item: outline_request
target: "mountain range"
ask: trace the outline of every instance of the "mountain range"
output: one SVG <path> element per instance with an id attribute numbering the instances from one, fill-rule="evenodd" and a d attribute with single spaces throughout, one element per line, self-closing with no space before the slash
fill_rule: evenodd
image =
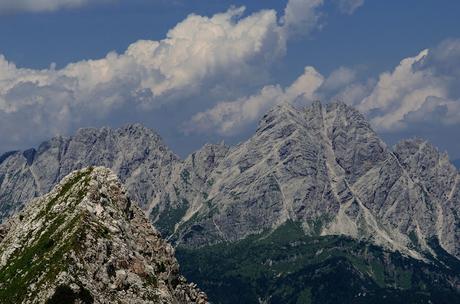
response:
<path id="1" fill-rule="evenodd" d="M 57 137 L 40 145 L 37 149 L 10 152 L 0 157 L 0 216 L 4 219 L 20 210 L 33 198 L 45 194 L 70 172 L 90 166 L 104 166 L 114 171 L 125 185 L 129 197 L 136 201 L 156 228 L 177 248 L 178 258 L 187 276 L 197 282 L 216 303 L 231 303 L 235 291 L 242 291 L 248 302 L 277 303 L 299 302 L 332 303 L 333 298 L 377 304 L 378 299 L 411 294 L 417 302 L 444 302 L 459 298 L 460 219 L 459 214 L 460 195 L 459 172 L 445 153 L 441 153 L 429 143 L 420 139 L 404 140 L 392 147 L 387 146 L 358 111 L 342 103 L 322 104 L 316 101 L 310 107 L 299 109 L 287 104 L 276 106 L 262 118 L 254 136 L 232 148 L 222 144 L 209 144 L 182 160 L 169 149 L 155 132 L 140 125 L 131 125 L 118 129 L 81 129 L 72 137 Z M 342 276 L 351 280 L 347 283 L 331 280 Z"/>

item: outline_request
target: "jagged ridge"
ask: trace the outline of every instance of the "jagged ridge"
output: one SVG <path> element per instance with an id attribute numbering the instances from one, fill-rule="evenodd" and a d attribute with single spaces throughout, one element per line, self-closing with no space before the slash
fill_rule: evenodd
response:
<path id="1" fill-rule="evenodd" d="M 104 128 L 98 129 L 93 128 L 81 129 L 72 137 L 57 137 L 43 143 L 36 149 L 32 149 L 22 152 L 11 152 L 4 155 L 0 164 L 0 221 L 16 211 L 33 198 L 48 193 L 60 180 L 73 171 L 92 166 L 102 166 L 112 169 L 126 186 L 130 197 L 144 207 L 155 197 L 169 179 L 173 167 L 180 159 L 164 145 L 158 134 L 138 124 L 133 124 L 117 129 Z"/>
<path id="2" fill-rule="evenodd" d="M 43 197 L 32 202 L 21 212 L 2 225 L 0 236 L 0 303 L 61 303 L 64 299 L 67 304 L 79 299 L 80 303 L 207 303 L 205 294 L 200 291 L 192 284 L 187 284 L 185 278 L 179 274 L 179 267 L 174 256 L 174 249 L 161 238 L 144 216 L 143 212 L 126 197 L 125 192 L 117 178 L 111 171 L 102 167 L 79 170 L 69 175 L 51 192 Z"/>

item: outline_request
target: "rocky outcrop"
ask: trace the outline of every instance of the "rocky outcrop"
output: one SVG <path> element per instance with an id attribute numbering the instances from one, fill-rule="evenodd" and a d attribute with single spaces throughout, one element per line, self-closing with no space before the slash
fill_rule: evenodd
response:
<path id="1" fill-rule="evenodd" d="M 72 173 L 66 177 L 48 194 L 31 202 L 24 210 L 15 215 L 4 224 L 0 232 L 0 303 L 181 303 L 207 303 L 206 295 L 180 275 L 173 247 L 165 242 L 145 217 L 139 207 L 128 199 L 124 189 L 114 173 L 101 167 L 83 169 Z"/>

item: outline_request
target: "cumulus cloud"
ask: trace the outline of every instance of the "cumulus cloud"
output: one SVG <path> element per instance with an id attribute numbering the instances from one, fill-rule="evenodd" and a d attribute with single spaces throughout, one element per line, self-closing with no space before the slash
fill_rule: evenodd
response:
<path id="1" fill-rule="evenodd" d="M 250 74 L 250 70 L 283 55 L 285 48 L 285 41 L 277 19 L 276 12 L 272 10 L 265 10 L 243 17 L 244 8 L 233 8 L 225 12 L 209 17 L 191 15 L 168 32 L 166 38 L 160 41 L 139 41 L 130 45 L 124 53 L 120 54 L 112 52 L 102 59 L 76 62 L 58 70 L 53 67 L 41 70 L 19 68 L 0 55 L 0 136 L 10 141 L 15 140 L 3 132 L 12 126 L 16 126 L 15 136 L 19 139 L 23 136 L 28 136 L 28 130 L 34 130 L 36 136 L 51 133 L 65 133 L 72 125 L 90 117 L 97 119 L 124 105 L 154 108 L 169 100 L 175 94 L 182 96 L 198 90 L 202 84 L 210 81 L 214 78 L 224 77 L 238 79 Z M 18 118 L 23 125 L 18 126 Z"/>
<path id="2" fill-rule="evenodd" d="M 0 54 L 0 135 L 4 146 L 12 147 L 56 134 L 64 134 L 78 126 L 84 126 L 103 119 L 124 108 L 153 110 L 168 103 L 190 100 L 189 96 L 201 94 L 215 94 L 216 100 L 225 100 L 219 92 L 234 91 L 228 89 L 230 85 L 257 83 L 257 79 L 266 84 L 264 76 L 272 63 L 285 55 L 288 40 L 294 36 L 311 32 L 320 24 L 321 14 L 319 10 L 324 0 L 289 0 L 282 16 L 278 16 L 276 10 L 261 10 L 248 15 L 244 7 L 232 8 L 225 12 L 208 17 L 191 14 L 168 32 L 162 41 L 142 40 L 131 44 L 124 53 L 111 52 L 101 59 L 79 61 L 58 69 L 53 66 L 40 70 L 20 68 Z M 277 85 L 264 87 L 259 93 L 272 101 L 262 102 L 262 97 L 239 98 L 240 107 L 254 109 L 251 113 L 259 113 L 268 106 L 286 98 L 290 100 L 296 97 L 296 86 L 300 86 L 299 91 L 308 93 L 307 85 L 300 82 L 284 89 Z M 90 2 L 86 0 L 64 0 L 0 1 L 0 12 L 15 10 L 43 11 L 83 5 Z M 328 83 L 330 87 L 352 76 L 343 71 Z M 244 123 L 254 117 L 248 112 L 248 117 L 242 119 Z M 223 134 L 233 127 L 221 127 Z M 247 95 L 247 91 L 231 97 Z"/>
<path id="3" fill-rule="evenodd" d="M 325 81 L 323 85 L 322 86 L 323 89 L 328 90 L 336 90 L 344 87 L 352 83 L 356 78 L 356 71 L 350 68 L 346 67 L 340 67 L 332 72 Z"/>
<path id="4" fill-rule="evenodd" d="M 369 95 L 375 85 L 375 81 L 371 80 L 361 83 L 357 81 L 357 70 L 346 67 L 340 67 L 332 72 L 326 77 L 321 74 L 313 67 L 308 66 L 304 69 L 304 73 L 295 80 L 292 84 L 285 88 L 278 84 L 264 86 L 258 93 L 244 97 L 231 101 L 223 101 L 219 102 L 214 106 L 193 116 L 185 125 L 184 130 L 187 133 L 215 133 L 226 136 L 232 136 L 239 132 L 252 123 L 256 121 L 266 112 L 275 105 L 282 103 L 288 103 L 300 105 L 304 105 L 316 100 L 321 100 L 325 102 L 339 100 L 349 104 L 353 104 Z"/>
<path id="5" fill-rule="evenodd" d="M 111 0 L 98 0 L 94 1 L 84 0 L 0 0 L 0 13 L 21 12 L 19 11 L 34 12 L 41 12 L 54 11 L 59 9 L 74 8 L 83 6 L 91 3 L 100 2 L 107 2 Z"/>
<path id="6" fill-rule="evenodd" d="M 459 103 L 460 97 L 459 87 L 460 83 L 459 71 L 460 65 L 460 40 L 448 40 L 431 50 L 423 50 L 416 56 L 403 59 L 393 71 L 381 74 L 377 83 L 369 95 L 362 99 L 358 104 L 358 108 L 369 116 L 373 125 L 379 130 L 387 132 L 393 132 L 403 130 L 418 122 L 437 120 L 439 124 L 448 125 L 460 123 Z"/>
<path id="7" fill-rule="evenodd" d="M 431 50 L 425 49 L 415 56 L 403 59 L 392 71 L 381 73 L 377 79 L 370 78 L 363 80 L 359 79 L 358 70 L 340 67 L 325 78 L 312 67 L 307 67 L 304 74 L 293 84 L 289 87 L 283 88 L 279 85 L 265 86 L 259 93 L 232 101 L 221 102 L 210 109 L 196 114 L 187 125 L 187 131 L 191 132 L 210 131 L 225 135 L 231 135 L 258 119 L 266 111 L 274 105 L 283 102 L 293 103 L 300 98 L 303 102 L 318 99 L 326 102 L 339 100 L 356 107 L 368 117 L 376 130 L 387 133 L 405 131 L 411 128 L 417 128 L 422 125 L 434 127 L 446 127 L 460 125 L 460 39 L 444 41 Z"/>
<path id="8" fill-rule="evenodd" d="M 340 101 L 355 106 L 362 101 L 365 97 L 369 96 L 375 86 L 376 82 L 372 77 L 363 82 L 359 80 L 360 69 L 356 69 L 347 67 L 340 67 L 330 73 L 316 93 L 319 97 L 320 100 L 326 101 Z"/>
<path id="9" fill-rule="evenodd" d="M 255 121 L 264 113 L 273 106 L 284 102 L 289 103 L 304 103 L 311 101 L 315 98 L 314 94 L 324 81 L 323 76 L 316 71 L 313 67 L 306 67 L 304 73 L 287 88 L 283 88 L 279 85 L 271 85 L 263 87 L 260 92 L 254 95 L 241 98 L 239 100 L 220 102 L 209 110 L 195 114 L 185 128 L 186 132 L 216 132 L 222 135 L 232 135 L 241 130 L 249 124 Z"/>
<path id="10" fill-rule="evenodd" d="M 283 31 L 287 36 L 298 35 L 307 35 L 317 27 L 321 15 L 318 11 L 318 8 L 324 4 L 324 0 L 290 0 L 285 8 L 284 15 L 281 19 L 282 27 Z"/>
<path id="11" fill-rule="evenodd" d="M 132 43 L 122 55 L 111 51 L 105 58 L 97 60 L 86 60 L 70 64 L 62 69 L 51 68 L 40 70 L 19 68 L 0 55 L 0 133 L 17 124 L 19 118 L 23 123 L 24 134 L 33 129 L 38 137 L 43 133 L 64 133 L 73 125 L 84 120 L 97 119 L 123 106 L 154 108 L 172 100 L 176 100 L 200 91 L 203 85 L 209 86 L 214 80 L 225 84 L 229 79 L 242 82 L 255 78 L 275 60 L 285 55 L 287 39 L 301 30 L 311 31 L 317 21 L 316 8 L 323 3 L 318 0 L 290 0 L 287 5 L 285 15 L 279 18 L 275 10 L 262 10 L 245 16 L 245 7 L 232 8 L 225 12 L 208 17 L 192 14 L 169 31 L 165 39 L 158 41 L 145 40 Z M 72 1 L 37 0 L 39 1 L 0 1 L 0 10 L 23 9 L 37 10 L 54 9 L 86 4 L 86 0 Z M 24 135 L 18 127 L 15 135 L 19 138 Z M 0 134 L 3 138 L 14 139 L 4 134 Z"/>

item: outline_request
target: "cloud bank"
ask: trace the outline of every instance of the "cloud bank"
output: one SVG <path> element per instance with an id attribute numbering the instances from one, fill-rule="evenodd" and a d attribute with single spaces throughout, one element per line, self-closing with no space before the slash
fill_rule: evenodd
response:
<path id="1" fill-rule="evenodd" d="M 19 68 L 0 54 L 0 135 L 10 146 L 36 138 L 48 137 L 53 134 L 65 134 L 70 128 L 107 117 L 114 111 L 123 107 L 139 108 L 151 110 L 170 102 L 177 102 L 202 90 L 213 91 L 215 86 L 224 92 L 226 83 L 249 83 L 267 73 L 269 66 L 286 53 L 287 41 L 304 30 L 310 33 L 320 19 L 318 10 L 323 0 L 289 0 L 283 16 L 278 17 L 276 10 L 261 10 L 248 15 L 243 7 L 235 8 L 209 17 L 192 14 L 169 31 L 164 40 L 142 40 L 131 44 L 123 54 L 111 52 L 105 58 L 72 63 L 61 69 L 57 69 L 52 65 L 49 69 L 38 70 Z M 0 10 L 23 8 L 32 10 L 54 9 L 66 6 L 83 5 L 87 1 L 40 1 L 0 2 Z"/>

